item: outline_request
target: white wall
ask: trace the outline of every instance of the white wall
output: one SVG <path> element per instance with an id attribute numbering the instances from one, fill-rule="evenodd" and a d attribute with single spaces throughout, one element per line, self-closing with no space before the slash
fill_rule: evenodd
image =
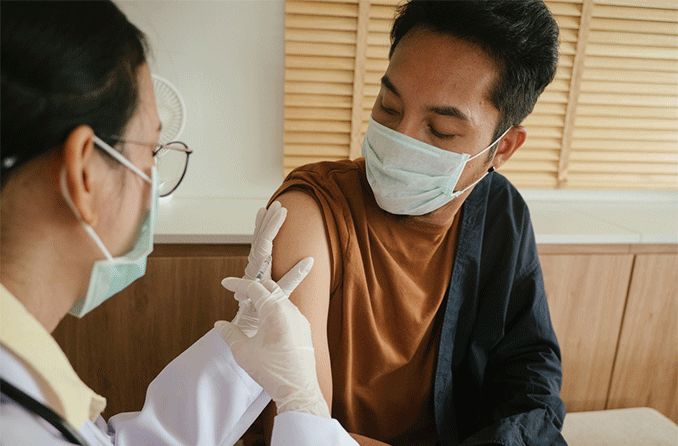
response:
<path id="1" fill-rule="evenodd" d="M 282 0 L 163 1 L 137 1 L 116 2 L 131 21 L 147 34 L 152 49 L 151 62 L 152 71 L 171 81 L 181 93 L 187 108 L 186 126 L 180 138 L 194 149 L 186 178 L 174 195 L 179 197 L 268 198 L 282 180 L 283 94 L 284 60 L 284 4 Z"/>

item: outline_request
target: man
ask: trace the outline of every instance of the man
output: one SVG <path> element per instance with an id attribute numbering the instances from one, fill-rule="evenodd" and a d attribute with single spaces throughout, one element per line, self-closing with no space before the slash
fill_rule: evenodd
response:
<path id="1" fill-rule="evenodd" d="M 315 257 L 315 269 L 291 297 L 311 323 L 320 384 L 333 414 L 361 443 L 475 445 L 564 444 L 560 432 L 565 410 L 560 397 L 561 375 L 560 352 L 550 319 L 529 212 L 517 190 L 497 170 L 523 145 L 528 132 L 520 125 L 554 76 L 557 63 L 558 26 L 542 0 L 480 0 L 462 2 L 412 1 L 400 7 L 391 34 L 390 62 L 377 97 L 363 147 L 364 159 L 309 165 L 293 171 L 273 197 L 290 210 L 287 223 L 276 239 L 274 273 L 275 279 L 306 255 Z"/>

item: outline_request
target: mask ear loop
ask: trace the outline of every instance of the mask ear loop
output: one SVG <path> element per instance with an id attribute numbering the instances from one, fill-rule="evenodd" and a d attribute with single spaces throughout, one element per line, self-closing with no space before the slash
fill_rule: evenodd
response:
<path id="1" fill-rule="evenodd" d="M 468 158 L 467 162 L 472 160 L 476 158 L 485 152 L 490 149 L 496 144 L 510 131 L 513 126 L 511 126 L 508 128 L 497 138 L 484 149 L 478 153 L 469 158 Z"/>
<path id="2" fill-rule="evenodd" d="M 150 184 L 152 183 L 151 178 L 133 164 L 119 152 L 95 135 L 94 134 L 93 140 L 96 145 L 123 165 L 131 170 L 138 175 L 145 181 Z"/>
<path id="3" fill-rule="evenodd" d="M 471 157 L 466 161 L 467 163 L 472 160 L 479 156 L 483 153 L 490 149 L 496 144 L 501 141 L 501 140 L 508 132 L 512 127 L 512 126 L 504 131 L 497 139 L 484 149 L 482 151 Z M 453 194 L 457 194 L 457 196 L 461 195 L 469 189 L 479 183 L 483 179 L 484 179 L 486 175 L 495 171 L 494 166 L 491 166 L 486 173 L 482 175 L 479 179 L 475 181 L 468 186 L 461 190 L 462 191 L 453 192 Z"/>
<path id="4" fill-rule="evenodd" d="M 72 200 L 66 184 L 66 173 L 65 168 L 62 168 L 60 175 L 60 186 L 62 194 L 68 206 L 74 214 L 83 227 L 84 229 L 100 250 L 108 260 L 113 260 L 113 257 L 91 225 L 84 221 L 75 206 Z"/>

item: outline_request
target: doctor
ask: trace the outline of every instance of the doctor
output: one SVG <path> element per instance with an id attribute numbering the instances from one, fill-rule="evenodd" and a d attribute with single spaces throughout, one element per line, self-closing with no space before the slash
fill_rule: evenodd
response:
<path id="1" fill-rule="evenodd" d="M 190 149 L 183 144 L 157 145 L 160 130 L 143 35 L 110 1 L 89 2 L 1 2 L 2 63 L 1 156 L 2 175 L 0 249 L 0 442 L 4 445 L 54 445 L 59 444 L 118 445 L 232 445 L 273 398 L 278 410 L 272 442 L 285 445 L 356 444 L 330 415 L 317 381 L 309 324 L 287 297 L 312 268 L 312 258 L 302 260 L 277 283 L 270 279 L 271 243 L 286 216 L 278 203 L 259 213 L 245 279 L 225 278 L 223 285 L 235 292 L 241 308 L 232 323 L 222 321 L 166 367 L 149 386 L 142 411 L 116 415 L 106 423 L 100 416 L 106 400 L 92 391 L 79 378 L 50 334 L 67 312 L 81 317 L 143 275 L 150 251 L 159 195 L 171 194 L 184 176 Z"/>

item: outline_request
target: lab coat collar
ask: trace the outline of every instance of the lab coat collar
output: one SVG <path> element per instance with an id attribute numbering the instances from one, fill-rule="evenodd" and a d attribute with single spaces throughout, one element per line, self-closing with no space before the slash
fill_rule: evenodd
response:
<path id="1" fill-rule="evenodd" d="M 79 429 L 88 420 L 94 421 L 106 407 L 106 400 L 83 383 L 73 369 L 67 358 L 55 340 L 22 304 L 0 283 L 0 344 L 23 362 L 32 375 L 39 383 L 47 403 L 52 409 L 73 426 Z"/>

